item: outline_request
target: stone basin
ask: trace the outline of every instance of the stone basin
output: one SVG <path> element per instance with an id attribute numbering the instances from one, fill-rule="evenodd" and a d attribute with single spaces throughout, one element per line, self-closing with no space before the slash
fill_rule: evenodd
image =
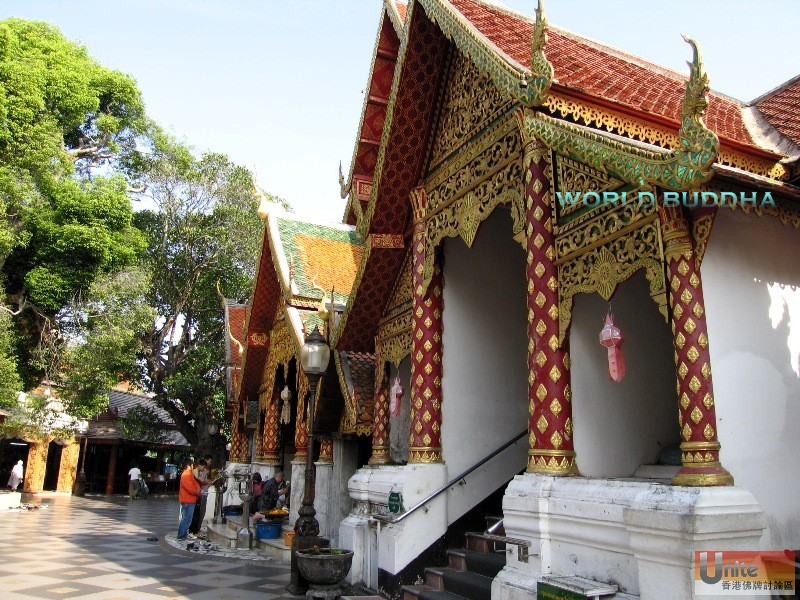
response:
<path id="1" fill-rule="evenodd" d="M 341 550 L 341 554 L 332 554 L 330 549 L 323 549 L 316 553 L 312 550 L 304 550 L 296 552 L 297 565 L 301 575 L 312 585 L 334 585 L 340 582 L 347 576 L 352 564 L 353 552 L 348 550 Z"/>

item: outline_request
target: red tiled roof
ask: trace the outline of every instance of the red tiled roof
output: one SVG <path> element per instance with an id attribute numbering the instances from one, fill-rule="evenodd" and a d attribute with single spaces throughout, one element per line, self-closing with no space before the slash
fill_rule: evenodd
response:
<path id="1" fill-rule="evenodd" d="M 754 101 L 756 107 L 776 129 L 800 146 L 800 75 L 776 89 L 762 96 Z"/>
<path id="2" fill-rule="evenodd" d="M 395 0 L 394 4 L 399 14 L 402 21 L 405 22 L 406 18 L 407 10 L 407 4 L 396 1 Z"/>
<path id="3" fill-rule="evenodd" d="M 686 77 L 617 50 L 550 26 L 545 52 L 555 71 L 555 80 L 560 85 L 631 108 L 638 112 L 655 115 L 679 123 Z M 481 33 L 508 56 L 526 67 L 530 67 L 530 42 L 533 26 L 532 20 L 499 8 L 472 0 L 448 0 L 451 4 L 475 26 Z M 757 146 L 744 125 L 741 103 L 711 91 L 705 118 L 706 125 L 720 136 L 751 146 Z"/>

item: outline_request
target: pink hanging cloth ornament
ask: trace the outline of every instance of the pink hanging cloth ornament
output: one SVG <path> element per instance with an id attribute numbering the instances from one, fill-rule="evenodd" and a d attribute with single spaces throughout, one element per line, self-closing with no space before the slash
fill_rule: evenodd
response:
<path id="1" fill-rule="evenodd" d="M 401 406 L 401 402 L 404 392 L 402 384 L 398 376 L 396 376 L 390 392 L 390 412 L 395 417 L 400 415 Z"/>
<path id="2" fill-rule="evenodd" d="M 624 340 L 621 330 L 615 325 L 613 315 L 609 307 L 605 320 L 604 325 L 600 333 L 599 340 L 602 345 L 608 349 L 608 370 L 610 379 L 616 382 L 620 382 L 624 378 L 626 371 L 626 367 L 622 350 L 622 344 Z"/>

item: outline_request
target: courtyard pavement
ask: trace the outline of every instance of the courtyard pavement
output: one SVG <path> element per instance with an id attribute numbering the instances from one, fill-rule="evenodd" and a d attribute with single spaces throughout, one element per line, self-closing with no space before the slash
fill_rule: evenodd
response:
<path id="1" fill-rule="evenodd" d="M 289 581 L 289 567 L 277 564 L 254 564 L 162 549 L 161 542 L 146 541 L 152 535 L 162 540 L 166 534 L 174 534 L 177 527 L 178 504 L 175 497 L 131 501 L 126 497 L 76 497 L 55 495 L 32 498 L 24 494 L 23 501 L 46 506 L 40 510 L 25 511 L 9 510 L 0 514 L 0 596 L 4 600 L 16 600 L 42 598 L 76 598 L 114 600 L 163 600 L 167 598 L 202 600 L 277 599 L 299 599 L 283 590 Z"/>

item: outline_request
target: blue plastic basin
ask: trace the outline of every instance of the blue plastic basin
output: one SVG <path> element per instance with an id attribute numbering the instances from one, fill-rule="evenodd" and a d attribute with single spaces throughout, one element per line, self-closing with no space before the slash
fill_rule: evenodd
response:
<path id="1" fill-rule="evenodd" d="M 256 530 L 257 538 L 261 540 L 274 539 L 279 538 L 281 531 L 281 523 L 258 523 L 256 526 Z"/>

